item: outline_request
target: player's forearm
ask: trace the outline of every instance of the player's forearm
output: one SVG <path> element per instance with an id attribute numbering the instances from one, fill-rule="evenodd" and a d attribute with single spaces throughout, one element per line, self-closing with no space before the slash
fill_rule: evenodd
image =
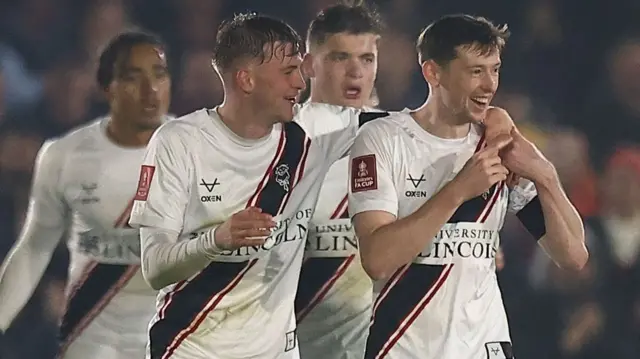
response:
<path id="1" fill-rule="evenodd" d="M 555 172 L 552 172 L 542 180 L 535 182 L 544 217 L 546 232 L 540 243 L 556 264 L 564 268 L 580 270 L 585 265 L 588 259 L 588 252 L 585 245 L 585 235 L 583 223 L 577 211 L 565 194 Z"/>
<path id="2" fill-rule="evenodd" d="M 39 228 L 35 225 L 30 226 L 28 222 L 20 238 L 5 260 L 0 270 L 0 331 L 6 331 L 16 317 L 31 297 L 43 275 L 63 234 L 63 229 L 45 228 Z"/>
<path id="3" fill-rule="evenodd" d="M 410 262 L 429 245 L 438 232 L 452 216 L 463 201 L 456 192 L 455 187 L 450 184 L 442 189 L 433 197 L 412 214 L 387 225 L 382 226 L 369 235 L 365 241 L 361 241 L 361 253 L 363 266 L 371 278 L 375 280 L 387 278 L 400 267 Z"/>
<path id="4" fill-rule="evenodd" d="M 213 242 L 213 231 L 206 232 L 193 239 L 178 241 L 178 233 L 161 229 L 146 227 L 141 227 L 140 232 L 142 244 L 142 271 L 145 279 L 152 288 L 158 290 L 179 281 L 187 279 L 205 268 L 211 261 L 216 252 L 216 248 Z"/>

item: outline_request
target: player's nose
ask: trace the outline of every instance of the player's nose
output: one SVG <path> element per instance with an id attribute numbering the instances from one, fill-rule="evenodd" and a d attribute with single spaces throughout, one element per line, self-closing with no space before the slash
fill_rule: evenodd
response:
<path id="1" fill-rule="evenodd" d="M 363 76 L 363 70 L 362 66 L 359 61 L 350 61 L 348 65 L 347 71 L 347 75 L 350 77 L 355 78 L 362 78 Z"/>
<path id="2" fill-rule="evenodd" d="M 301 71 L 298 71 L 296 75 L 293 78 L 293 80 L 291 86 L 296 89 L 299 90 L 304 90 L 306 87 L 306 83 L 303 75 Z"/>
<path id="3" fill-rule="evenodd" d="M 497 89 L 498 85 L 498 79 L 497 77 L 489 76 L 484 76 L 483 80 L 481 84 L 482 89 L 488 92 L 495 93 Z"/>
<path id="4" fill-rule="evenodd" d="M 159 87 L 159 82 L 154 80 L 155 79 L 146 79 L 141 82 L 140 88 L 142 96 L 153 96 L 158 93 Z"/>

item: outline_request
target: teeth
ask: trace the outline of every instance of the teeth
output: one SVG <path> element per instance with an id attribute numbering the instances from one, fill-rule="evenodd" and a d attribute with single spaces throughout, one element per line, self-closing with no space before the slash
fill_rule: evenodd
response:
<path id="1" fill-rule="evenodd" d="M 487 98 L 483 98 L 475 97 L 471 99 L 473 100 L 480 103 L 485 104 L 485 105 L 489 103 L 489 99 Z"/>

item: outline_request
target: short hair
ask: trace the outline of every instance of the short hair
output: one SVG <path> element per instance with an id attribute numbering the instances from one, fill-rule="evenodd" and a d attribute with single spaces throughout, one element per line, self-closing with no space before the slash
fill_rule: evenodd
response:
<path id="1" fill-rule="evenodd" d="M 321 45 L 332 35 L 340 33 L 346 33 L 356 35 L 365 34 L 369 33 L 379 35 L 384 31 L 385 26 L 381 16 L 374 8 L 368 6 L 363 2 L 359 2 L 352 4 L 337 4 L 321 10 L 311 22 L 308 28 L 306 38 L 308 48 L 312 45 Z"/>
<path id="2" fill-rule="evenodd" d="M 126 31 L 116 36 L 110 40 L 100 55 L 96 77 L 97 82 L 101 89 L 106 90 L 114 79 L 116 72 L 116 68 L 121 65 L 123 60 L 127 58 L 134 47 L 141 45 L 149 45 L 157 47 L 166 52 L 167 48 L 166 44 L 157 36 L 148 32 L 138 31 Z"/>
<path id="3" fill-rule="evenodd" d="M 299 34 L 289 25 L 283 21 L 269 16 L 252 13 L 236 14 L 231 20 L 224 21 L 218 29 L 213 52 L 212 62 L 221 72 L 231 69 L 237 61 L 248 59 L 256 59 L 261 63 L 270 60 L 278 51 L 282 51 L 283 56 L 289 57 L 301 54 L 303 50 L 303 43 Z M 289 53 L 285 53 L 288 45 L 292 45 Z M 278 42 L 279 46 L 273 47 Z"/>
<path id="4" fill-rule="evenodd" d="M 496 50 L 502 52 L 510 35 L 507 25 L 496 26 L 486 18 L 462 14 L 444 16 L 422 30 L 418 38 L 416 46 L 420 64 L 431 59 L 442 66 L 446 65 L 457 57 L 457 47 L 462 46 L 475 46 L 481 55 L 487 55 Z"/>

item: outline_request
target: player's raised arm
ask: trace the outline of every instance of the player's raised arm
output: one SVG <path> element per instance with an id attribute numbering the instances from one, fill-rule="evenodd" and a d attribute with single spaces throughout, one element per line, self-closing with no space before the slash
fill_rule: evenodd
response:
<path id="1" fill-rule="evenodd" d="M 540 152 L 536 147 L 519 133 L 514 130 L 513 135 L 513 145 L 506 149 L 501 155 L 506 166 L 515 173 L 529 180 L 514 189 L 510 196 L 510 210 L 515 213 L 522 223 L 536 239 L 540 239 L 540 244 L 557 265 L 569 269 L 581 269 L 586 263 L 588 259 L 588 252 L 585 245 L 585 237 L 584 226 L 578 213 L 564 192 L 554 167 Z"/>
<path id="2" fill-rule="evenodd" d="M 496 183 L 505 179 L 508 172 L 501 164 L 498 151 L 510 142 L 510 137 L 501 136 L 482 150 L 473 155 L 456 177 L 416 211 L 409 216 L 396 220 L 398 214 L 397 193 L 393 183 L 394 157 L 385 145 L 387 134 L 373 126 L 365 126 L 357 137 L 351 152 L 350 167 L 349 202 L 349 212 L 352 216 L 359 244 L 363 267 L 373 280 L 386 278 L 399 267 L 412 261 L 427 245 L 463 202 L 479 195 Z"/>
<path id="3" fill-rule="evenodd" d="M 68 211 L 58 187 L 63 158 L 59 149 L 60 143 L 49 141 L 42 146 L 37 157 L 34 172 L 34 176 L 26 219 L 18 240 L 5 260 L 0 270 L 0 331 L 5 332 L 20 311 L 28 301 L 39 282 L 54 253 L 55 249 L 63 237 L 68 221 Z"/>

